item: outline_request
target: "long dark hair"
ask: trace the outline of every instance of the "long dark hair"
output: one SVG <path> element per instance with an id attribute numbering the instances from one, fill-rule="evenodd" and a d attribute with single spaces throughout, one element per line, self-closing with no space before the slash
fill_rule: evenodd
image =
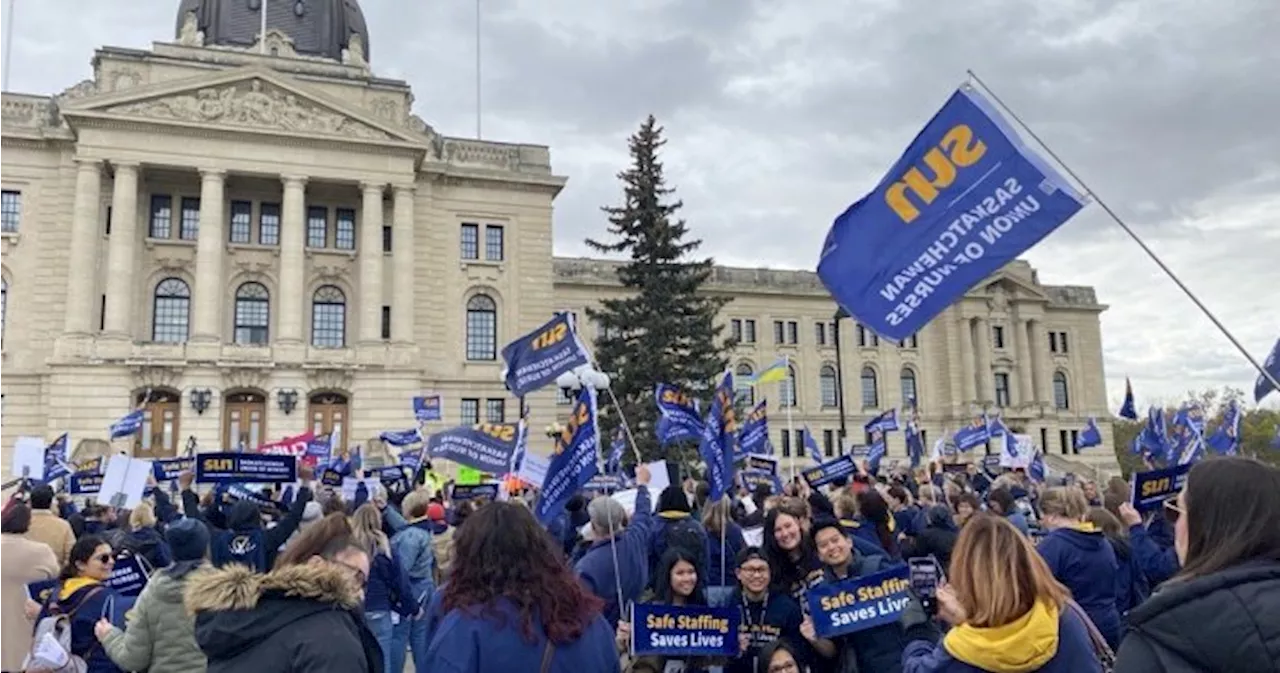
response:
<path id="1" fill-rule="evenodd" d="M 785 638 L 778 638 L 768 645 L 761 649 L 756 659 L 756 673 L 769 673 L 773 657 L 779 650 L 788 652 L 801 668 L 803 670 L 802 660 L 796 649 Z"/>
<path id="2" fill-rule="evenodd" d="M 526 642 L 535 642 L 533 619 L 538 618 L 548 639 L 559 646 L 577 640 L 592 620 L 601 614 L 605 602 L 585 589 L 563 559 L 563 552 L 523 505 L 495 501 L 478 509 L 456 530 L 454 538 L 454 557 L 450 581 L 442 588 L 444 611 L 460 610 L 475 615 L 482 615 L 504 625 L 505 618 L 497 604 L 500 598 L 514 604 L 519 613 L 519 628 Z"/>
<path id="3" fill-rule="evenodd" d="M 1189 578 L 1207 575 L 1252 560 L 1280 561 L 1280 527 L 1273 522 L 1280 521 L 1280 469 L 1243 457 L 1220 457 L 1199 462 L 1189 472 L 1183 494 L 1187 520 L 1187 549 L 1180 577 Z"/>
<path id="4" fill-rule="evenodd" d="M 892 557 L 896 558 L 900 556 L 894 533 L 888 528 L 891 516 L 887 502 L 876 491 L 869 489 L 856 496 L 860 513 L 866 521 L 874 526 L 880 545 Z"/>
<path id="5" fill-rule="evenodd" d="M 803 584 L 809 569 L 818 565 L 816 552 L 813 547 L 811 537 L 804 532 L 801 517 L 775 508 L 769 511 L 765 517 L 763 527 L 763 549 L 771 567 L 771 574 L 773 587 L 791 594 L 798 584 Z M 794 519 L 800 527 L 799 558 L 794 561 L 790 556 L 789 552 L 781 548 L 777 541 L 774 531 L 778 516 L 788 516 Z"/>
<path id="6" fill-rule="evenodd" d="M 695 570 L 697 579 L 694 589 L 686 601 L 686 605 L 707 605 L 705 593 L 705 578 L 698 568 L 698 559 L 687 550 L 681 547 L 671 547 L 663 554 L 658 565 L 658 574 L 654 581 L 655 591 L 655 602 L 668 605 L 674 603 L 674 593 L 671 586 L 671 573 L 677 563 L 682 561 L 690 564 Z"/>
<path id="7" fill-rule="evenodd" d="M 0 532 L 21 535 L 26 534 L 29 530 L 32 517 L 32 508 L 24 504 L 17 504 L 4 513 L 2 521 L 0 524 Z"/>
<path id="8" fill-rule="evenodd" d="M 88 563 L 92 558 L 98 546 L 110 546 L 104 537 L 97 535 L 88 535 L 78 539 L 72 547 L 67 560 L 60 572 L 59 579 L 64 581 L 79 576 L 78 563 Z"/>

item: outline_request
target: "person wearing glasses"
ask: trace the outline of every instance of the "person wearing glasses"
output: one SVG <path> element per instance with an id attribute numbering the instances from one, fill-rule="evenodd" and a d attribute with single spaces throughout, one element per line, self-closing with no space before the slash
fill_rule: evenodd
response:
<path id="1" fill-rule="evenodd" d="M 101 536 L 89 535 L 79 539 L 71 549 L 68 559 L 61 571 L 57 588 L 42 602 L 36 623 L 50 615 L 68 615 L 71 623 L 71 654 L 82 657 L 87 665 L 87 673 L 118 673 L 122 671 L 112 660 L 95 635 L 95 625 L 101 618 L 112 619 L 111 608 L 119 598 L 116 592 L 104 584 L 114 570 L 115 557 L 112 547 Z"/>
<path id="2" fill-rule="evenodd" d="M 1217 457 L 1198 462 L 1187 475 L 1185 486 L 1171 506 L 1178 515 L 1174 528 L 1176 554 L 1181 564 L 1179 572 L 1129 613 L 1129 629 L 1117 654 L 1115 673 L 1188 672 L 1192 671 L 1276 673 L 1280 667 L 1280 469 L 1244 457 Z"/>
<path id="3" fill-rule="evenodd" d="M 744 654 L 725 665 L 725 673 L 751 673 L 755 670 L 762 651 L 781 641 L 788 642 L 793 661 L 812 661 L 812 650 L 805 650 L 806 640 L 802 635 L 806 618 L 800 605 L 785 591 L 771 587 L 771 574 L 769 562 L 763 550 L 753 546 L 740 551 L 735 561 L 738 584 L 726 605 L 741 607 L 741 632 L 748 638 Z M 810 623 L 808 633 L 814 635 Z"/>
<path id="4" fill-rule="evenodd" d="M 790 643 L 785 640 L 777 640 L 762 650 L 756 660 L 756 664 L 753 670 L 757 673 L 799 673 L 804 670 L 800 657 Z"/>
<path id="5" fill-rule="evenodd" d="M 195 638 L 207 658 L 208 673 L 384 673 L 383 655 L 376 638 L 366 624 L 363 614 L 364 589 L 370 572 L 370 553 L 355 535 L 346 517 L 334 512 L 295 537 L 277 557 L 273 570 L 261 575 L 240 564 L 198 570 L 189 578 L 185 596 L 186 609 L 195 616 Z"/>

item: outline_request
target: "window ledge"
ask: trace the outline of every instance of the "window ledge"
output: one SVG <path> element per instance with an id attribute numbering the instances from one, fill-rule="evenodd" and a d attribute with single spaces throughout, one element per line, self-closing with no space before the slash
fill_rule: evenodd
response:
<path id="1" fill-rule="evenodd" d="M 473 266 L 495 268 L 501 271 L 505 271 L 505 260 L 496 261 L 483 259 L 460 259 L 460 269 L 464 270 L 469 266 Z"/>
<path id="2" fill-rule="evenodd" d="M 307 256 L 326 255 L 348 257 L 346 258 L 355 259 L 357 255 L 357 250 L 351 249 L 343 249 L 330 247 L 318 248 L 309 246 L 304 248 L 305 252 Z"/>
<path id="3" fill-rule="evenodd" d="M 173 246 L 178 247 L 186 247 L 193 248 L 197 246 L 197 241 L 191 240 L 172 238 L 161 238 L 145 237 L 144 244 L 147 249 L 153 249 L 157 247 Z"/>
<path id="4" fill-rule="evenodd" d="M 278 245 L 272 245 L 252 243 L 242 243 L 228 242 L 225 246 L 228 253 L 234 255 L 240 252 L 266 252 L 270 253 L 274 256 L 278 257 L 280 253 Z"/>

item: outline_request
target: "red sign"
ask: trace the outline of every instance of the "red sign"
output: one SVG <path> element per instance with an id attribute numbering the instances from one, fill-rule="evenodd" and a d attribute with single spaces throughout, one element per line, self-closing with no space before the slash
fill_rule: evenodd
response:
<path id="1" fill-rule="evenodd" d="M 274 455 L 292 455 L 301 461 L 308 462 L 307 451 L 308 443 L 315 438 L 314 432 L 309 431 L 300 435 L 285 438 L 276 442 L 264 444 L 257 448 L 259 453 Z M 309 464 L 314 465 L 315 461 L 314 457 L 310 457 Z"/>

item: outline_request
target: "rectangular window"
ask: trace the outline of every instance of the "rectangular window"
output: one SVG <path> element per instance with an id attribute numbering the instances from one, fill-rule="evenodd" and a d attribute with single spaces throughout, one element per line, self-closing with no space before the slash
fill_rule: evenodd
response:
<path id="1" fill-rule="evenodd" d="M 899 341 L 897 345 L 901 348 L 909 348 L 913 349 L 918 348 L 918 337 L 914 334 L 907 338 Z"/>
<path id="2" fill-rule="evenodd" d="M 1061 353 L 1065 354 L 1069 352 L 1067 334 L 1066 332 L 1059 332 L 1058 335 L 1059 348 Z"/>
<path id="3" fill-rule="evenodd" d="M 775 344 L 784 344 L 784 321 L 774 321 L 774 338 Z"/>
<path id="4" fill-rule="evenodd" d="M 21 216 L 21 192 L 16 190 L 2 190 L 0 194 L 0 231 L 11 233 L 19 231 Z"/>
<path id="5" fill-rule="evenodd" d="M 279 203 L 261 203 L 259 217 L 259 244 L 274 246 L 279 244 L 280 224 L 281 213 Z"/>
<path id="6" fill-rule="evenodd" d="M 857 324 L 857 339 L 859 347 L 879 347 L 879 337 L 873 332 L 863 325 Z"/>
<path id="7" fill-rule="evenodd" d="M 393 230 L 391 226 L 385 225 L 382 228 L 382 248 L 384 253 L 388 253 L 392 252 L 393 238 Z"/>
<path id="8" fill-rule="evenodd" d="M 992 336 L 994 348 L 999 349 L 1005 349 L 1005 336 L 1004 327 L 1000 325 L 992 325 Z"/>
<path id="9" fill-rule="evenodd" d="M 736 341 L 741 342 L 743 334 L 742 329 L 742 321 L 739 319 L 733 319 L 731 322 L 731 336 Z"/>
<path id="10" fill-rule="evenodd" d="M 168 195 L 151 195 L 149 238 L 166 239 L 171 237 L 172 213 L 172 197 Z"/>
<path id="11" fill-rule="evenodd" d="M 113 210 L 112 206 L 108 205 L 106 211 L 105 234 L 109 236 L 111 232 L 111 219 Z"/>
<path id="12" fill-rule="evenodd" d="M 746 319 L 744 326 L 744 341 L 747 343 L 756 343 L 756 321 L 753 319 Z"/>
<path id="13" fill-rule="evenodd" d="M 324 206 L 313 206 L 307 208 L 307 247 L 314 248 L 325 248 L 327 237 L 328 211 Z"/>
<path id="14" fill-rule="evenodd" d="M 787 324 L 787 343 L 793 345 L 798 344 L 798 323 L 795 321 L 789 321 Z"/>
<path id="15" fill-rule="evenodd" d="M 1060 453 L 1063 455 L 1068 455 L 1070 450 L 1069 443 L 1068 445 L 1069 437 L 1068 431 L 1064 429 L 1059 431 L 1060 437 Z"/>
<path id="16" fill-rule="evenodd" d="M 486 400 L 486 422 L 491 423 L 505 423 L 505 400 L 500 398 L 491 398 Z"/>
<path id="17" fill-rule="evenodd" d="M 827 325 L 823 322 L 817 322 L 815 325 L 815 344 L 819 346 L 825 346 L 827 343 Z"/>
<path id="18" fill-rule="evenodd" d="M 356 249 L 355 232 L 356 223 L 355 220 L 355 211 L 351 209 L 339 208 L 335 210 L 335 221 L 336 225 L 335 238 L 335 247 L 342 250 L 352 250 Z"/>
<path id="19" fill-rule="evenodd" d="M 781 453 L 782 457 L 787 458 L 791 457 L 792 450 L 791 447 L 791 440 L 790 433 L 785 429 L 781 431 Z"/>
<path id="20" fill-rule="evenodd" d="M 102 294 L 100 300 L 99 330 L 101 331 L 105 329 L 106 294 Z"/>
<path id="21" fill-rule="evenodd" d="M 1010 405 L 1009 375 L 1007 373 L 999 372 L 994 374 L 995 402 L 997 407 L 1006 407 Z"/>
<path id="22" fill-rule="evenodd" d="M 1072 454 L 1078 455 L 1080 451 L 1076 446 L 1078 439 L 1079 430 L 1070 430 L 1070 445 Z"/>
<path id="23" fill-rule="evenodd" d="M 194 241 L 198 239 L 200 208 L 200 198 L 196 197 L 182 197 L 180 203 L 181 210 L 180 217 L 180 239 L 185 240 Z"/>
<path id="24" fill-rule="evenodd" d="M 479 225 L 475 224 L 465 223 L 461 225 L 460 238 L 460 255 L 463 260 L 477 260 L 479 257 Z"/>
<path id="25" fill-rule="evenodd" d="M 252 239 L 252 203 L 247 201 L 230 201 L 230 220 L 229 239 L 231 243 L 248 244 Z"/>
<path id="26" fill-rule="evenodd" d="M 463 425 L 475 425 L 479 423 L 479 406 L 480 400 L 476 398 L 461 398 L 461 421 Z"/>
<path id="27" fill-rule="evenodd" d="M 386 340 L 391 338 L 391 307 L 385 305 L 381 307 L 381 338 Z"/>
<path id="28" fill-rule="evenodd" d="M 1040 445 L 1047 453 L 1048 441 L 1048 432 L 1047 428 L 1040 428 Z"/>
<path id="29" fill-rule="evenodd" d="M 488 261 L 503 261 L 504 257 L 504 228 L 499 225 L 487 225 L 485 228 L 485 259 Z"/>
<path id="30" fill-rule="evenodd" d="M 825 457 L 834 457 L 834 431 L 826 428 L 823 432 L 823 448 Z"/>
<path id="31" fill-rule="evenodd" d="M 804 447 L 804 430 L 794 430 L 794 443 L 796 455 L 801 456 L 805 455 L 807 451 Z"/>

